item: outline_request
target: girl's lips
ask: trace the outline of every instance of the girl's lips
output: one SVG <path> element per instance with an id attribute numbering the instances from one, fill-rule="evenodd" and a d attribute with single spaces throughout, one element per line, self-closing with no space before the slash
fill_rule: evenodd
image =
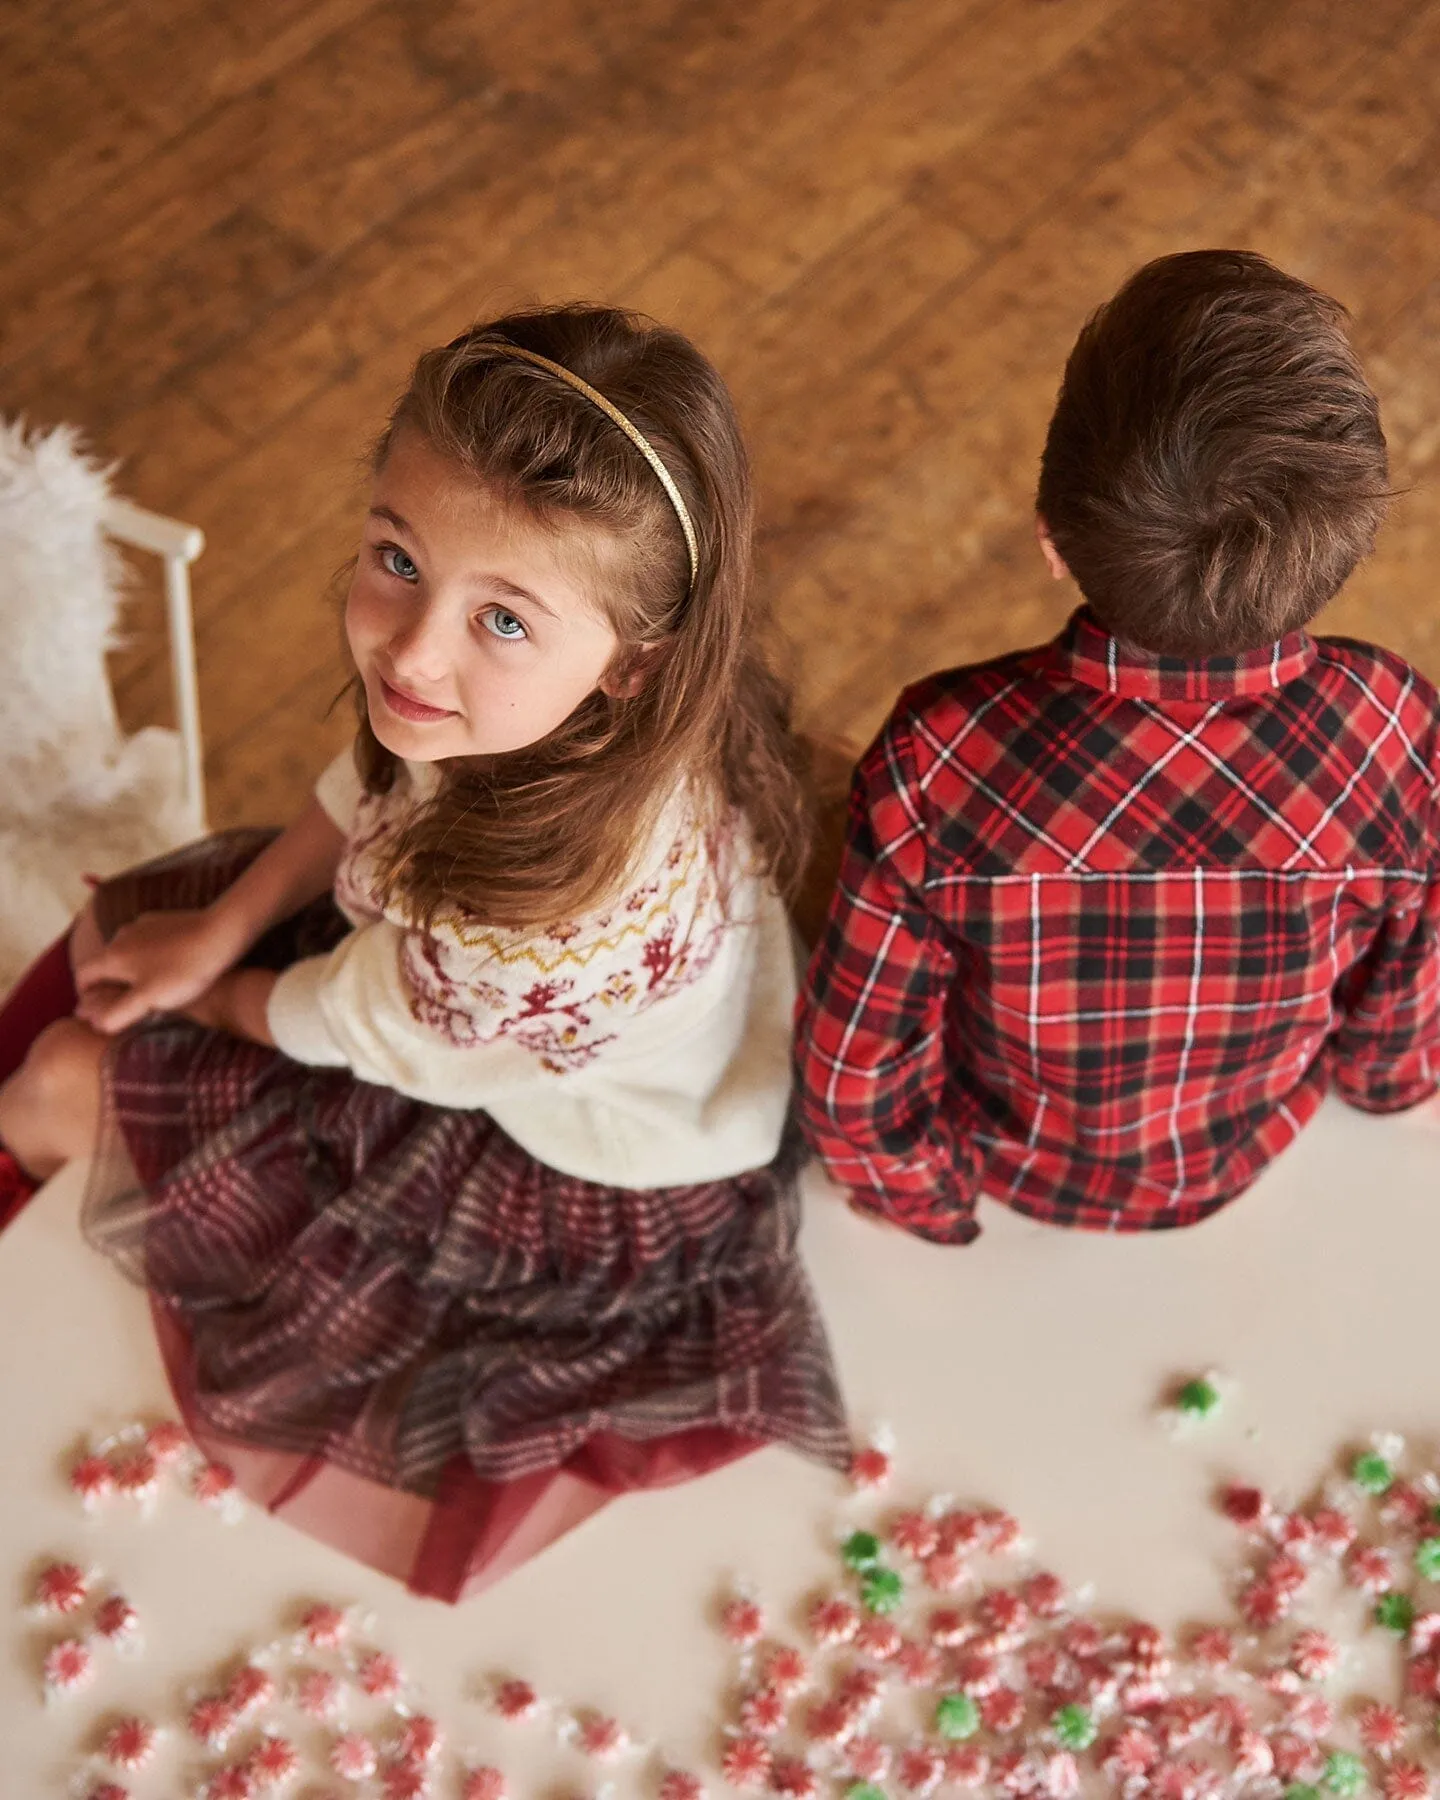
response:
<path id="1" fill-rule="evenodd" d="M 396 688 L 383 678 L 379 677 L 382 696 L 388 708 L 402 718 L 415 722 L 432 722 L 454 716 L 451 710 L 431 706 Z"/>

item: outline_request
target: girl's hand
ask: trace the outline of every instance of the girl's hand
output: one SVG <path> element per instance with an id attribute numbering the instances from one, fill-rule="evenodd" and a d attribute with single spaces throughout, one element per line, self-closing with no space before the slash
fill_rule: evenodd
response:
<path id="1" fill-rule="evenodd" d="M 204 909 L 143 914 L 117 931 L 109 944 L 76 967 L 76 981 L 79 997 L 75 1015 L 101 1032 L 113 1035 L 155 1011 L 181 1011 L 207 992 L 233 962 L 233 953 L 217 932 L 213 915 Z"/>

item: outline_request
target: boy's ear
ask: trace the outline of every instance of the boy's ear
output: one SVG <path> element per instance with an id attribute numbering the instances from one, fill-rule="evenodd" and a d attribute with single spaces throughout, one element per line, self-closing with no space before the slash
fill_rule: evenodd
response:
<path id="1" fill-rule="evenodd" d="M 1068 567 L 1055 545 L 1043 516 L 1037 512 L 1035 519 L 1035 531 L 1038 544 L 1052 578 L 1056 580 L 1067 579 L 1070 574 Z"/>
<path id="2" fill-rule="evenodd" d="M 632 649 L 603 675 L 599 684 L 600 690 L 613 699 L 628 699 L 638 695 L 659 662 L 664 645 L 639 645 Z"/>

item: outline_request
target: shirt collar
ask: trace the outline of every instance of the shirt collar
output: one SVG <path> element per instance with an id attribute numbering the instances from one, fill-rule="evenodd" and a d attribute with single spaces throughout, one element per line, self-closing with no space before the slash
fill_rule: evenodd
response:
<path id="1" fill-rule="evenodd" d="M 1274 692 L 1312 666 L 1317 654 L 1315 642 L 1304 631 L 1293 632 L 1273 644 L 1235 656 L 1192 660 L 1156 655 L 1132 645 L 1108 632 L 1087 606 L 1079 608 L 1052 647 L 1061 671 L 1076 681 L 1118 697 L 1181 702 L 1204 702 Z"/>

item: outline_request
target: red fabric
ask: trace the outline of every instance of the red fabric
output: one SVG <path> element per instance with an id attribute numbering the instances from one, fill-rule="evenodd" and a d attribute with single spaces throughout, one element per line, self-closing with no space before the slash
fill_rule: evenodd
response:
<path id="1" fill-rule="evenodd" d="M 0 1007 L 0 1082 L 7 1080 L 19 1068 L 35 1038 L 48 1024 L 73 1014 L 77 998 L 69 961 L 69 935 L 68 931 L 37 959 L 14 986 Z"/>
<path id="2" fill-rule="evenodd" d="M 68 931 L 25 972 L 0 1007 L 0 1082 L 7 1080 L 19 1068 L 35 1039 L 46 1026 L 73 1013 L 77 997 L 71 973 Z M 38 1188 L 8 1152 L 0 1151 L 0 1231 L 18 1216 Z"/>
<path id="3" fill-rule="evenodd" d="M 1440 708 L 1434 688 L 1398 657 L 1364 644 L 1295 635 L 1250 656 L 1199 663 L 1152 657 L 1121 644 L 1083 608 L 1053 644 L 935 676 L 906 691 L 857 772 L 841 883 L 799 1007 L 797 1052 L 804 1129 L 832 1173 L 866 1207 L 936 1241 L 970 1242 L 981 1189 L 1047 1221 L 1107 1229 L 1183 1227 L 1232 1199 L 1301 1128 L 1332 1081 L 1349 1102 L 1374 1112 L 1408 1108 L 1435 1092 L 1440 1065 L 1440 833 L 1436 795 Z"/>
<path id="4" fill-rule="evenodd" d="M 762 1442 L 718 1427 L 698 1427 L 640 1444 L 606 1432 L 589 1441 L 562 1466 L 508 1481 L 484 1480 L 459 1456 L 447 1465 L 432 1499 L 407 1493 L 348 1472 L 318 1455 L 269 1450 L 214 1432 L 195 1405 L 192 1340 L 182 1317 L 156 1302 L 151 1306 L 160 1348 L 180 1414 L 205 1454 L 230 1466 L 243 1493 L 285 1522 L 405 1583 L 413 1593 L 453 1604 L 489 1586 L 589 1518 L 622 1493 L 673 1485 L 714 1471 L 763 1447 Z"/>

